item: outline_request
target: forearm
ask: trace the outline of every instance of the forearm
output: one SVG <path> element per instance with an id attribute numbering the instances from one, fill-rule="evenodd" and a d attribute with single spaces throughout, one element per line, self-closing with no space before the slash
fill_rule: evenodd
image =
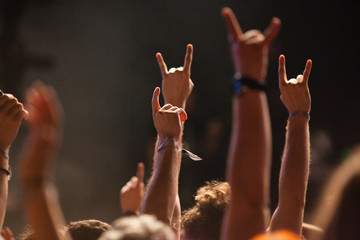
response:
<path id="1" fill-rule="evenodd" d="M 0 229 L 2 229 L 3 224 L 5 216 L 7 203 L 8 191 L 8 177 L 4 172 L 0 172 Z"/>
<path id="2" fill-rule="evenodd" d="M 177 239 L 180 239 L 181 229 L 181 207 L 179 195 L 177 195 L 174 208 L 173 214 L 171 222 L 171 225 L 175 232 L 177 236 Z"/>
<path id="3" fill-rule="evenodd" d="M 170 225 L 174 210 L 176 198 L 178 193 L 178 172 L 179 158 L 178 160 L 179 152 L 175 145 L 169 145 L 159 152 L 155 150 L 156 154 L 156 158 L 154 164 L 153 174 L 148 185 L 145 195 L 142 208 L 142 213 L 153 214 L 157 216 L 157 218 L 165 222 Z"/>
<path id="4" fill-rule="evenodd" d="M 64 238 L 61 233 L 61 227 L 66 225 L 63 217 L 58 198 L 57 190 L 53 184 L 49 182 L 50 183 L 46 183 L 30 185 L 24 183 L 25 203 L 25 208 L 29 221 L 35 232 L 37 240 L 59 239 L 59 240 Z"/>
<path id="5" fill-rule="evenodd" d="M 279 185 L 279 202 L 278 207 L 273 217 L 270 230 L 287 229 L 301 236 L 302 223 L 306 199 L 306 193 L 309 171 L 310 151 L 309 128 L 308 118 L 305 116 L 297 115 L 289 118 L 288 122 L 285 145 L 280 174 Z"/>
<path id="6" fill-rule="evenodd" d="M 227 178 L 231 186 L 232 194 L 230 205 L 225 217 L 230 222 L 225 239 L 248 239 L 253 236 L 264 231 L 267 226 L 269 215 L 268 204 L 269 206 L 269 174 L 271 154 L 271 138 L 270 119 L 268 109 L 266 96 L 263 92 L 255 91 L 249 91 L 239 98 L 233 98 L 233 123 L 227 167 Z M 246 220 L 249 216 L 254 221 L 250 224 Z M 243 224 L 241 227 L 238 223 Z"/>
<path id="7" fill-rule="evenodd" d="M 0 171 L 0 229 L 2 229 L 3 224 L 5 216 L 7 203 L 8 193 L 8 176 L 6 172 L 2 171 Z M 8 159 L 0 154 L 0 167 L 4 169 L 9 169 L 9 159 Z"/>

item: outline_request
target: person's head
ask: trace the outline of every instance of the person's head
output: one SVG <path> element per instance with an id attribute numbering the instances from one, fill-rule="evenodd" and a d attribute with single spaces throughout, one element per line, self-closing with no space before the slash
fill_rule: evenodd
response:
<path id="1" fill-rule="evenodd" d="M 25 230 L 19 235 L 17 239 L 22 240 L 36 240 L 36 234 L 31 225 L 27 225 L 25 228 Z M 63 235 L 64 237 L 65 232 L 67 228 L 66 226 L 59 226 L 58 230 L 62 237 Z"/>
<path id="2" fill-rule="evenodd" d="M 98 220 L 94 220 L 90 219 L 91 220 L 84 220 L 73 222 L 71 222 L 66 226 L 59 227 L 59 231 L 62 235 L 66 235 L 71 234 L 72 240 L 97 240 L 103 232 L 108 231 L 112 229 L 111 225 L 104 222 Z M 36 240 L 36 234 L 29 224 L 25 229 L 23 233 L 19 236 L 19 240 Z"/>
<path id="3" fill-rule="evenodd" d="M 187 210 L 183 213 L 181 224 L 182 228 L 182 236 L 186 239 L 199 239 L 216 240 L 220 239 L 220 234 L 223 216 L 230 199 L 230 185 L 226 182 L 215 181 L 211 181 L 206 183 L 206 185 L 199 188 L 195 197 L 196 204 L 191 208 Z"/>
<path id="4" fill-rule="evenodd" d="M 96 240 L 101 236 L 103 232 L 108 231 L 112 229 L 111 225 L 101 221 L 92 219 L 88 219 L 90 220 L 83 220 L 74 222 L 70 222 L 67 227 L 67 231 L 66 234 L 71 234 L 72 239 L 75 240 Z"/>
<path id="5" fill-rule="evenodd" d="M 175 240 L 176 238 L 175 234 L 169 226 L 162 222 L 158 220 L 153 216 L 144 214 L 139 216 L 132 216 L 122 217 L 114 221 L 113 225 L 113 230 L 103 233 L 99 239 L 100 240 Z"/>
<path id="6" fill-rule="evenodd" d="M 33 230 L 29 224 L 28 226 L 26 226 L 24 231 L 19 235 L 18 239 L 21 240 L 35 240 L 35 235 Z"/>
<path id="7" fill-rule="evenodd" d="M 289 231 L 285 230 L 278 230 L 280 231 L 271 232 L 258 235 L 250 239 L 251 240 L 300 240 L 300 237 L 293 233 Z"/>

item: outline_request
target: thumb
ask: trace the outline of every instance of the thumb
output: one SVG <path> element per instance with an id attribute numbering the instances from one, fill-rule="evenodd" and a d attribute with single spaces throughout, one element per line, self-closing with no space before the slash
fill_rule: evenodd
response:
<path id="1" fill-rule="evenodd" d="M 160 88 L 158 87 L 156 87 L 153 93 L 152 100 L 152 109 L 154 115 L 160 108 L 159 99 L 160 92 Z"/>

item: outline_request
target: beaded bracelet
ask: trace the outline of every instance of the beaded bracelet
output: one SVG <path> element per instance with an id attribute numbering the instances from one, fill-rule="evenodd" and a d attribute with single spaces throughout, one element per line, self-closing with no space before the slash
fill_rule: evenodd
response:
<path id="1" fill-rule="evenodd" d="M 310 120 L 310 112 L 302 111 L 294 111 L 296 112 L 289 113 L 289 117 L 287 118 L 290 118 L 296 115 L 304 116 L 305 117 L 309 120 Z"/>

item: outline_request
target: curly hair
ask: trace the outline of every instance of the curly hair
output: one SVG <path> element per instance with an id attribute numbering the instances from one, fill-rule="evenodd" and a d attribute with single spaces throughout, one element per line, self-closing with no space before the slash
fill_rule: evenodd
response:
<path id="1" fill-rule="evenodd" d="M 122 217 L 114 221 L 113 226 L 113 230 L 104 233 L 98 240 L 172 240 L 177 239 L 173 231 L 169 226 L 162 222 L 158 220 L 152 215 L 143 214 L 139 216 L 132 216 Z"/>
<path id="2" fill-rule="evenodd" d="M 183 212 L 181 225 L 182 227 L 182 235 L 187 239 L 199 239 L 216 240 L 220 239 L 220 233 L 223 215 L 224 215 L 225 209 L 229 202 L 230 198 L 230 186 L 227 182 L 223 182 L 214 180 L 209 182 L 206 182 L 205 186 L 200 187 L 197 191 L 197 195 L 195 196 L 195 200 L 196 204 L 191 208 Z"/>
<path id="3" fill-rule="evenodd" d="M 108 231 L 112 229 L 111 225 L 101 221 L 92 219 L 88 219 L 90 220 L 83 220 L 74 222 L 70 222 L 67 227 L 67 234 L 70 233 L 73 239 L 76 240 L 96 240 L 100 237 L 103 232 Z"/>

